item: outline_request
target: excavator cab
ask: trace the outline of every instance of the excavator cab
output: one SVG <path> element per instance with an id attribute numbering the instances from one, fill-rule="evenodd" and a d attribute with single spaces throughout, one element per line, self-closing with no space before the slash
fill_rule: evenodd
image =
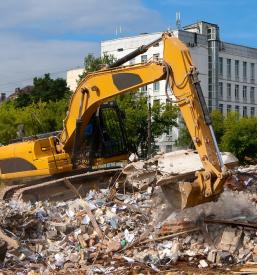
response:
<path id="1" fill-rule="evenodd" d="M 120 109 L 115 101 L 110 101 L 102 104 L 100 106 L 94 114 L 85 128 L 83 134 L 81 145 L 79 148 L 78 155 L 76 158 L 76 166 L 84 164 L 89 167 L 112 162 L 116 162 L 125 160 L 128 158 L 129 148 L 127 137 L 124 125 L 125 113 Z"/>
<path id="2" fill-rule="evenodd" d="M 106 158 L 129 153 L 128 152 L 128 144 L 127 137 L 124 125 L 125 114 L 118 106 L 115 101 L 102 104 L 99 111 L 99 118 L 98 116 L 99 122 L 98 121 L 99 129 L 99 133 L 101 138 L 100 143 L 100 150 L 97 157 L 102 157 Z"/>

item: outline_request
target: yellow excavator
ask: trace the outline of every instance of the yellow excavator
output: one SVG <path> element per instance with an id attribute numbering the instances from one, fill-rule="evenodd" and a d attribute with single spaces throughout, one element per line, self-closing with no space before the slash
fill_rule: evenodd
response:
<path id="1" fill-rule="evenodd" d="M 50 194 L 51 190 L 47 188 L 55 183 L 62 182 L 64 178 L 77 179 L 86 175 L 88 170 L 100 165 L 118 162 L 128 158 L 128 146 L 123 126 L 122 113 L 113 102 L 106 102 L 115 96 L 137 91 L 141 87 L 162 80 L 166 80 L 166 95 L 169 100 L 168 86 L 176 99 L 176 103 L 179 107 L 203 166 L 203 170 L 197 172 L 195 180 L 191 183 L 185 182 L 178 187 L 183 201 L 183 207 L 193 206 L 203 202 L 213 200 L 222 191 L 226 178 L 231 174 L 223 162 L 215 137 L 206 105 L 201 88 L 197 70 L 193 64 L 189 50 L 180 40 L 169 33 L 163 33 L 161 37 L 148 45 L 144 45 L 110 65 L 96 72 L 87 74 L 78 86 L 71 99 L 68 112 L 63 124 L 63 130 L 59 133 L 40 135 L 42 136 L 24 138 L 6 146 L 0 147 L 0 180 L 9 181 L 32 179 L 42 179 L 38 181 L 34 180 L 29 186 L 24 183 L 18 193 L 34 189 L 39 194 L 38 186 Z M 127 61 L 145 52 L 160 41 L 164 42 L 163 59 L 134 65 L 124 66 Z M 90 171 L 91 180 L 99 177 L 99 173 Z M 48 181 L 44 180 L 49 177 Z"/>

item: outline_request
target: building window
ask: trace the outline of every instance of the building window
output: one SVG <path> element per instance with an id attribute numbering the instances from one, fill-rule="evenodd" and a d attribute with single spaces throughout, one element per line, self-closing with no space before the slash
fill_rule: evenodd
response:
<path id="1" fill-rule="evenodd" d="M 250 101 L 253 105 L 255 102 L 255 87 L 251 87 L 250 90 Z"/>
<path id="2" fill-rule="evenodd" d="M 211 37 L 212 29 L 210 28 L 208 28 L 207 33 L 207 38 L 210 39 L 211 39 Z"/>
<path id="3" fill-rule="evenodd" d="M 231 105 L 227 105 L 227 114 L 231 112 L 232 106 Z"/>
<path id="4" fill-rule="evenodd" d="M 207 34 L 207 38 L 208 40 L 213 39 L 213 40 L 216 39 L 216 27 L 210 27 L 209 29 L 208 27 Z"/>
<path id="5" fill-rule="evenodd" d="M 247 117 L 247 106 L 243 106 L 243 117 Z"/>
<path id="6" fill-rule="evenodd" d="M 219 104 L 219 110 L 223 115 L 223 104 Z"/>
<path id="7" fill-rule="evenodd" d="M 223 58 L 221 57 L 219 57 L 219 76 L 223 76 Z"/>
<path id="8" fill-rule="evenodd" d="M 154 82 L 153 85 L 153 90 L 155 91 L 159 91 L 160 87 L 160 82 L 158 81 L 159 82 Z"/>
<path id="9" fill-rule="evenodd" d="M 247 100 L 247 86 L 243 86 L 243 101 L 246 102 Z"/>
<path id="10" fill-rule="evenodd" d="M 231 83 L 227 83 L 227 100 L 231 100 Z"/>
<path id="11" fill-rule="evenodd" d="M 223 82 L 219 82 L 219 99 L 223 99 Z"/>
<path id="12" fill-rule="evenodd" d="M 243 81 L 246 82 L 247 82 L 247 62 L 243 62 Z"/>
<path id="13" fill-rule="evenodd" d="M 251 117 L 254 117 L 255 115 L 255 107 L 251 107 L 250 112 Z"/>
<path id="14" fill-rule="evenodd" d="M 238 101 L 239 99 L 239 85 L 236 84 L 235 87 L 235 100 Z"/>
<path id="15" fill-rule="evenodd" d="M 147 90 L 147 85 L 141 87 L 141 92 L 146 92 Z"/>
<path id="16" fill-rule="evenodd" d="M 135 58 L 133 58 L 129 61 L 129 65 L 134 65 L 135 63 Z"/>
<path id="17" fill-rule="evenodd" d="M 141 63 L 146 63 L 147 61 L 147 55 L 141 55 Z"/>
<path id="18" fill-rule="evenodd" d="M 235 60 L 235 80 L 238 81 L 239 81 L 239 60 Z"/>
<path id="19" fill-rule="evenodd" d="M 227 59 L 227 77 L 230 81 L 231 77 L 231 59 Z"/>
<path id="20" fill-rule="evenodd" d="M 158 61 L 160 57 L 159 53 L 155 54 L 153 54 L 153 59 L 154 61 Z"/>
<path id="21" fill-rule="evenodd" d="M 250 72 L 251 83 L 255 83 L 255 64 L 253 63 L 251 63 L 251 67 Z"/>
<path id="22" fill-rule="evenodd" d="M 235 112 L 241 113 L 240 112 L 240 106 L 236 105 L 235 108 Z"/>

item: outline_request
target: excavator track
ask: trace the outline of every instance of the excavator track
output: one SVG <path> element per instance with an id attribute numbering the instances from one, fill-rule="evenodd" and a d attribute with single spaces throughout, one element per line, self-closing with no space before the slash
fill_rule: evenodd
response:
<path id="1" fill-rule="evenodd" d="M 113 168 L 111 169 L 99 170 L 68 176 L 63 177 L 56 179 L 52 179 L 37 183 L 33 182 L 34 181 L 24 184 L 4 187 L 0 193 L 0 199 L 5 200 L 19 200 L 35 202 L 35 201 L 52 200 L 50 201 L 66 200 L 70 199 L 74 197 L 74 193 L 70 189 L 65 183 L 65 180 L 69 180 L 83 197 L 91 188 L 97 189 L 101 188 L 105 188 L 121 174 L 122 168 Z"/>
<path id="2" fill-rule="evenodd" d="M 1 189 L 0 194 L 0 200 L 6 200 L 10 199 L 15 191 L 25 186 L 23 185 L 25 184 L 19 184 L 21 185 L 7 186 Z"/>

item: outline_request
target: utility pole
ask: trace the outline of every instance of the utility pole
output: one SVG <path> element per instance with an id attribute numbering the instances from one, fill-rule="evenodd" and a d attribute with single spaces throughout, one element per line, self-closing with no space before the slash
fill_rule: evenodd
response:
<path id="1" fill-rule="evenodd" d="M 150 158 L 152 152 L 151 143 L 152 139 L 151 122 L 151 105 L 150 96 L 149 94 L 148 101 L 148 113 L 147 120 L 148 124 L 147 127 L 147 157 Z"/>

